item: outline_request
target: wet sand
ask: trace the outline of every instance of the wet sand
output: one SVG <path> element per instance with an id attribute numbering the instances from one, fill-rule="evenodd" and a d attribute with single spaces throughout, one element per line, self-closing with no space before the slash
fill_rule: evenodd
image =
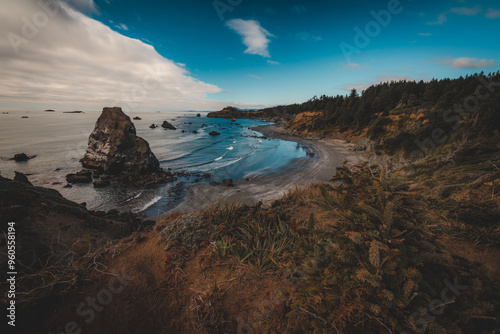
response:
<path id="1" fill-rule="evenodd" d="M 346 160 L 350 163 L 355 164 L 361 162 L 363 158 L 351 150 L 353 145 L 337 139 L 314 139 L 295 136 L 278 124 L 268 126 L 259 126 L 252 129 L 267 137 L 295 142 L 308 147 L 308 151 L 314 152 L 314 157 L 298 159 L 277 173 L 253 176 L 249 181 L 241 180 L 234 180 L 234 187 L 214 186 L 207 184 L 195 185 L 187 188 L 186 200 L 174 209 L 178 211 L 188 211 L 201 209 L 218 202 L 236 202 L 241 201 L 250 204 L 260 201 L 266 202 L 278 199 L 284 195 L 287 191 L 297 186 L 329 181 L 336 171 L 336 167 L 340 166 L 342 162 Z"/>

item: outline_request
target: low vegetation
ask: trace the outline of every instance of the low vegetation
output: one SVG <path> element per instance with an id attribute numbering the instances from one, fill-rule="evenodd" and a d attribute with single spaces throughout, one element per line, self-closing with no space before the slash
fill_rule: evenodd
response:
<path id="1" fill-rule="evenodd" d="M 287 317 L 276 325 L 290 333 L 315 332 L 353 333 L 414 332 L 450 333 L 489 332 L 499 324 L 495 318 L 498 313 L 495 303 L 498 291 L 488 277 L 472 266 L 456 265 L 437 240 L 443 218 L 431 202 L 403 178 L 376 166 L 361 165 L 352 170 L 345 166 L 339 169 L 331 184 L 324 184 L 293 191 L 269 208 L 258 206 L 249 207 L 238 205 L 216 207 L 205 212 L 205 217 L 221 228 L 215 242 L 218 256 L 231 257 L 239 263 L 247 264 L 259 271 L 273 271 L 288 283 L 296 286 L 296 291 L 289 297 Z M 308 218 L 298 219 L 284 212 L 291 208 L 306 208 L 311 211 Z M 450 300 L 438 301 L 451 284 L 460 285 L 457 297 L 449 293 Z"/>

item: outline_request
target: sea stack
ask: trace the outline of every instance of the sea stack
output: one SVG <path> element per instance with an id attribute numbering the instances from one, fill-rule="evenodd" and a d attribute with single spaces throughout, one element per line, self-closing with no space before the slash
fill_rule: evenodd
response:
<path id="1" fill-rule="evenodd" d="M 151 150 L 147 141 L 136 135 L 136 129 L 130 118 L 118 107 L 112 108 L 104 108 L 102 113 L 97 121 L 94 129 L 89 138 L 88 147 L 82 161 L 83 168 L 93 169 L 102 173 L 116 176 L 120 179 L 132 182 L 145 183 L 158 183 L 170 181 L 174 178 L 169 173 L 165 173 L 160 167 L 159 162 Z"/>

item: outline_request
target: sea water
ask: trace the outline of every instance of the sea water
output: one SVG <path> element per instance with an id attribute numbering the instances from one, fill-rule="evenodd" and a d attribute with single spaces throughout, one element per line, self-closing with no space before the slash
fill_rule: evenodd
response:
<path id="1" fill-rule="evenodd" d="M 162 168 L 174 172 L 186 172 L 192 176 L 180 177 L 175 182 L 144 188 L 114 184 L 105 188 L 94 188 L 92 184 L 75 185 L 71 188 L 64 188 L 66 175 L 82 169 L 80 161 L 86 150 L 89 136 L 101 111 L 88 111 L 81 113 L 46 112 L 42 111 L 22 112 L 18 111 L 0 115 L 0 172 L 3 177 L 13 178 L 15 171 L 25 173 L 34 185 L 56 189 L 65 197 L 78 203 L 86 203 L 88 209 L 105 211 L 112 210 L 141 212 L 148 217 L 171 210 L 184 200 L 186 193 L 186 188 L 197 183 L 220 182 L 225 179 L 239 180 L 269 173 L 279 173 L 280 169 L 300 159 L 311 159 L 304 148 L 294 142 L 266 138 L 250 128 L 267 123 L 259 120 L 238 119 L 235 123 L 228 119 L 208 118 L 204 112 L 201 117 L 196 117 L 197 112 L 127 112 L 130 117 L 140 117 L 142 120 L 133 120 L 138 135 L 148 141 Z M 166 130 L 162 128 L 150 129 L 151 124 L 160 124 L 166 120 L 174 125 L 178 130 Z M 26 162 L 17 162 L 10 160 L 17 152 L 36 157 Z M 206 173 L 211 174 L 211 178 L 202 178 L 192 175 Z M 210 131 L 218 131 L 221 136 L 209 136 Z"/>

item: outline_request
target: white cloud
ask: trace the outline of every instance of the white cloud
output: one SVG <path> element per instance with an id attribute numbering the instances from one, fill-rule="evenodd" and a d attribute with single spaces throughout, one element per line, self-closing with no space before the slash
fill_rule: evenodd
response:
<path id="1" fill-rule="evenodd" d="M 263 28 L 258 21 L 252 20 L 233 19 L 225 23 L 227 26 L 243 37 L 243 42 L 245 46 L 248 46 L 244 53 L 260 55 L 269 59 L 270 55 L 268 49 L 268 45 L 271 41 L 266 37 L 273 37 L 273 35 Z"/>
<path id="2" fill-rule="evenodd" d="M 474 7 L 456 7 L 452 8 L 448 11 L 440 14 L 439 15 L 436 21 L 427 22 L 428 25 L 441 25 L 448 21 L 448 14 L 453 14 L 461 16 L 475 16 L 481 13 L 482 11 L 482 7 L 478 5 Z"/>
<path id="3" fill-rule="evenodd" d="M 267 60 L 267 63 L 270 65 L 280 65 L 280 63 L 275 61 L 269 60 Z"/>
<path id="4" fill-rule="evenodd" d="M 370 67 L 367 63 L 363 64 L 351 62 L 352 63 L 348 63 L 342 66 L 341 70 L 358 71 L 369 69 Z"/>
<path id="5" fill-rule="evenodd" d="M 427 22 L 428 25 L 441 25 L 445 23 L 448 20 L 447 13 L 443 13 L 439 15 L 436 21 Z"/>
<path id="6" fill-rule="evenodd" d="M 121 24 L 114 26 L 122 30 L 128 31 L 129 29 L 130 28 L 126 25 L 122 23 L 119 23 Z"/>
<path id="7" fill-rule="evenodd" d="M 462 68 L 471 69 L 475 69 L 495 66 L 495 60 L 491 59 L 483 59 L 463 57 L 457 58 L 448 58 L 440 59 L 437 61 L 443 65 L 449 66 L 454 69 L 464 69 Z"/>
<path id="8" fill-rule="evenodd" d="M 302 40 L 312 40 L 321 41 L 322 39 L 321 37 L 313 35 L 307 32 L 300 32 L 296 34 L 296 37 Z"/>
<path id="9" fill-rule="evenodd" d="M 62 3 L 58 13 L 47 20 L 46 24 L 35 28 L 30 35 L 23 35 L 23 17 L 32 18 L 34 13 L 44 13 L 37 0 L 24 0 L 22 1 L 4 1 L 0 15 L 0 106 L 4 108 L 14 105 L 51 106 L 100 109 L 104 106 L 121 106 L 126 110 L 207 109 L 220 103 L 207 100 L 207 94 L 222 92 L 219 87 L 194 79 L 183 66 L 163 57 L 151 46 L 139 40 L 126 37 Z M 14 51 L 11 41 L 17 42 L 18 54 Z"/>
<path id="10" fill-rule="evenodd" d="M 419 33 L 418 35 L 420 36 L 429 37 L 433 35 L 432 33 Z"/>
<path id="11" fill-rule="evenodd" d="M 497 9 L 489 8 L 486 14 L 486 17 L 490 19 L 495 19 L 500 18 L 500 9 Z"/>
<path id="12" fill-rule="evenodd" d="M 481 12 L 482 11 L 481 6 L 477 5 L 477 6 L 471 8 L 467 7 L 459 7 L 451 8 L 449 12 L 457 15 L 474 16 L 475 16 Z"/>
<path id="13" fill-rule="evenodd" d="M 262 80 L 263 78 L 259 76 L 251 74 L 247 76 L 249 76 L 250 77 L 258 80 Z"/>

